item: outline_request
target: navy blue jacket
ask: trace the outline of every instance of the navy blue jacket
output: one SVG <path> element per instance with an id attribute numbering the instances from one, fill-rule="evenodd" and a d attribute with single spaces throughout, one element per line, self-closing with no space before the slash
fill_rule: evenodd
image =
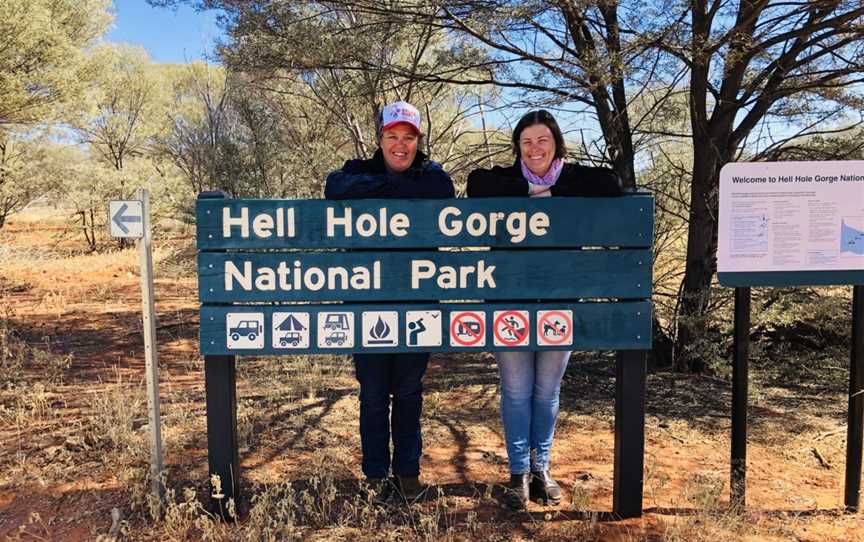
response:
<path id="1" fill-rule="evenodd" d="M 414 161 L 408 170 L 396 176 L 387 171 L 380 147 L 370 160 L 356 159 L 346 161 L 342 168 L 329 174 L 325 186 L 325 198 L 335 200 L 373 198 L 451 198 L 455 196 L 452 180 L 439 164 L 429 160 L 422 152 L 418 151 Z"/>
<path id="2" fill-rule="evenodd" d="M 601 167 L 591 167 L 575 164 L 565 163 L 557 181 L 550 190 L 551 196 L 617 196 L 623 194 L 623 186 L 620 179 L 613 170 Z M 467 182 L 467 196 L 472 197 L 515 196 L 529 196 L 528 181 L 523 177 L 518 158 L 514 165 L 507 167 L 496 166 L 491 169 L 476 169 L 469 174 Z"/>

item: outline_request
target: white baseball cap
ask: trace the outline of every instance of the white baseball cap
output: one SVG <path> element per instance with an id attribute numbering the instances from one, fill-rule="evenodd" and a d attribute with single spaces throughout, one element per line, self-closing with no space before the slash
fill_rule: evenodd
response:
<path id="1" fill-rule="evenodd" d="M 421 119 L 419 110 L 409 103 L 402 101 L 398 101 L 384 107 L 380 124 L 382 132 L 399 123 L 406 123 L 412 126 L 418 134 L 421 133 Z"/>

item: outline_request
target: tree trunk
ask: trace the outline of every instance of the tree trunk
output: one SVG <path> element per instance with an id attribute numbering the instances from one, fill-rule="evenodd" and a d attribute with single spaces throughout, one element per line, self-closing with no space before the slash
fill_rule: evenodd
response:
<path id="1" fill-rule="evenodd" d="M 673 366 L 674 354 L 674 342 L 670 336 L 666 334 L 655 315 L 652 319 L 652 347 L 648 357 L 648 371 L 653 372 L 659 370 L 668 370 Z"/>
<path id="2" fill-rule="evenodd" d="M 711 139 L 704 142 L 695 141 L 693 180 L 692 179 L 686 264 L 678 311 L 678 327 L 675 348 L 675 365 L 677 370 L 685 372 L 699 372 L 705 369 L 705 362 L 699 355 L 698 340 L 705 332 L 706 312 L 710 298 L 710 286 L 716 266 L 719 157 L 709 149 L 717 148 Z"/>

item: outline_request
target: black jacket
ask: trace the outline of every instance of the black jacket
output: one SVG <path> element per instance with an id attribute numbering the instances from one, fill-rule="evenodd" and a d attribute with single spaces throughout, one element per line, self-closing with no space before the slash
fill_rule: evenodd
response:
<path id="1" fill-rule="evenodd" d="M 380 147 L 370 160 L 356 159 L 346 161 L 342 168 L 329 174 L 325 186 L 325 198 L 334 200 L 372 198 L 453 198 L 455 193 L 452 181 L 447 173 L 436 163 L 427 159 L 423 153 L 418 151 L 414 161 L 409 169 L 399 175 L 390 174 L 386 168 L 382 152 Z"/>
<path id="2" fill-rule="evenodd" d="M 583 166 L 576 164 L 565 163 L 557 182 L 550 189 L 551 196 L 617 196 L 623 194 L 623 185 L 615 172 L 609 168 Z M 507 167 L 496 166 L 491 169 L 476 169 L 469 174 L 467 182 L 467 193 L 468 197 L 529 196 L 529 183 L 523 176 L 518 158 L 514 165 Z"/>

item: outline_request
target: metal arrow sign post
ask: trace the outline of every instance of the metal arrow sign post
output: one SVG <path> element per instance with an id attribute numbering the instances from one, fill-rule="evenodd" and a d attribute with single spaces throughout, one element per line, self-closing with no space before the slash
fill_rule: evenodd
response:
<path id="1" fill-rule="evenodd" d="M 109 202 L 110 233 L 112 237 L 141 239 L 143 236 L 143 219 L 144 213 L 142 200 L 132 200 L 128 201 L 113 201 Z"/>
<path id="2" fill-rule="evenodd" d="M 156 343 L 156 329 L 150 220 L 149 193 L 147 189 L 139 189 L 136 194 L 137 200 L 113 201 L 109 202 L 109 212 L 110 232 L 113 237 L 132 238 L 138 239 L 138 247 L 141 275 L 143 325 L 145 352 L 145 364 L 149 422 L 151 441 L 151 491 L 156 497 L 161 499 L 163 492 L 161 477 L 163 466 L 159 390 L 158 361 Z"/>

